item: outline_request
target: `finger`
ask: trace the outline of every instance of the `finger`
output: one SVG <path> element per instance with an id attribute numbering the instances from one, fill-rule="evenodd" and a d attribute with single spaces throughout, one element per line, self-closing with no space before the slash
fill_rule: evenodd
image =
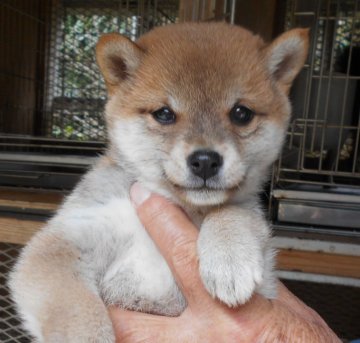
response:
<path id="1" fill-rule="evenodd" d="M 198 236 L 198 230 L 181 209 L 159 195 L 151 194 L 136 182 L 131 189 L 131 197 L 136 209 L 139 218 L 154 241 L 167 262 L 180 288 L 187 300 L 189 305 L 204 294 L 207 294 L 200 279 L 198 267 L 196 243 Z"/>

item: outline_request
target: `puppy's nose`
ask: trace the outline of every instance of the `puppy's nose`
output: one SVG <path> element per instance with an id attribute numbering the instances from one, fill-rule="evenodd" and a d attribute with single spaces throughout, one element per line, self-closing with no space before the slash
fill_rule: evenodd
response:
<path id="1" fill-rule="evenodd" d="M 214 151 L 206 150 L 197 150 L 190 155 L 187 160 L 188 165 L 192 172 L 194 174 L 202 178 L 204 181 L 217 174 L 219 170 L 223 163 L 223 159 L 221 155 Z"/>

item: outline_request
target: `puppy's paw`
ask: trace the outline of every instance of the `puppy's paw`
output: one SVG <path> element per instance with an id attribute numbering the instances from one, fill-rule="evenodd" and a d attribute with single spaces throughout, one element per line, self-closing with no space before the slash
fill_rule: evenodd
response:
<path id="1" fill-rule="evenodd" d="M 252 295 L 257 287 L 262 283 L 264 271 L 264 264 L 263 257 L 260 251 L 236 251 L 232 249 L 225 251 L 221 249 L 200 249 L 199 254 L 199 262 L 200 274 L 206 288 L 212 296 L 217 298 L 229 306 L 234 307 L 245 303 Z"/>

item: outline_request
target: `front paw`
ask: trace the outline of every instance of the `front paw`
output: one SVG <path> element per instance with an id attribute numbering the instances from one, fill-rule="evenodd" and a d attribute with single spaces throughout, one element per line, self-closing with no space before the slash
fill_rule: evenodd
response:
<path id="1" fill-rule="evenodd" d="M 237 249 L 231 249 L 199 249 L 199 264 L 200 274 L 204 284 L 209 293 L 231 307 L 234 307 L 245 303 L 252 295 L 257 287 L 262 283 L 264 270 L 264 261 L 260 249 L 243 249 L 240 247 Z"/>

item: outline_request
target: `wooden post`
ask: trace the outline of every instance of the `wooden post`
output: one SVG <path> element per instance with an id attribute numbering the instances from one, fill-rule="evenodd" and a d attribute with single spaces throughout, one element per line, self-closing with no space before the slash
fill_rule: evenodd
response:
<path id="1" fill-rule="evenodd" d="M 214 0 L 180 0 L 179 11 L 179 22 L 194 21 L 205 21 L 210 20 L 215 18 L 215 8 L 218 1 Z"/>
<path id="2" fill-rule="evenodd" d="M 265 40 L 269 41 L 274 37 L 275 18 L 277 6 L 277 0 L 253 0 L 251 1 L 237 1 L 236 4 L 235 20 L 235 24 L 240 25 L 263 37 Z"/>

